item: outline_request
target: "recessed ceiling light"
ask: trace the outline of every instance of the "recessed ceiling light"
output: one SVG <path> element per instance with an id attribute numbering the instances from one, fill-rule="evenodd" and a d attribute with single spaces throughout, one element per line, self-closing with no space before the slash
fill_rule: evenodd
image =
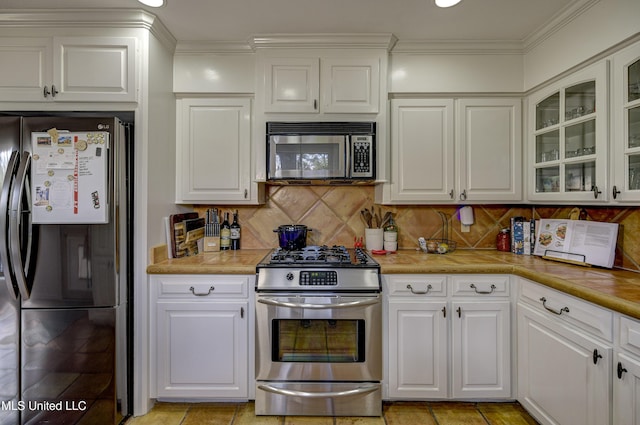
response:
<path id="1" fill-rule="evenodd" d="M 137 0 L 141 3 L 147 6 L 152 7 L 160 7 L 164 5 L 166 1 L 162 0 Z"/>
<path id="2" fill-rule="evenodd" d="M 445 8 L 453 6 L 459 3 L 462 0 L 435 0 L 435 3 L 438 7 Z"/>

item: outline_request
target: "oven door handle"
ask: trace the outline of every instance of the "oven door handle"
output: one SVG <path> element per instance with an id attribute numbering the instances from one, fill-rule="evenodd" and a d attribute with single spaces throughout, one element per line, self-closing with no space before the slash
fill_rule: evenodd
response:
<path id="1" fill-rule="evenodd" d="M 294 308 L 317 309 L 324 309 L 347 308 L 372 305 L 380 303 L 380 297 L 374 297 L 376 298 L 360 299 L 355 301 L 333 304 L 320 304 L 300 303 L 281 301 L 270 298 L 259 298 L 257 302 L 278 307 Z"/>
<path id="2" fill-rule="evenodd" d="M 258 385 L 258 389 L 280 395 L 287 396 L 293 396 L 307 398 L 334 398 L 358 395 L 374 392 L 380 388 L 379 384 L 364 386 L 344 391 L 330 392 L 313 392 L 299 391 L 277 388 L 270 385 L 262 384 Z"/>

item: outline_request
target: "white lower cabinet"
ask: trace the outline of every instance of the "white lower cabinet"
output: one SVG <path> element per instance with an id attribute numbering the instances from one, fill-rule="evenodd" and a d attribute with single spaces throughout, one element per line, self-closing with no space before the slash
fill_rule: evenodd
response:
<path id="1" fill-rule="evenodd" d="M 618 318 L 618 343 L 616 347 L 617 351 L 613 367 L 614 374 L 613 381 L 613 424 L 618 425 L 640 425 L 640 322 L 619 314 Z"/>
<path id="2" fill-rule="evenodd" d="M 611 385 L 613 350 L 611 343 L 600 339 L 567 319 L 571 317 L 573 308 L 567 306 L 567 302 L 580 303 L 578 300 L 545 288 L 546 294 L 539 298 L 540 305 L 528 303 L 528 299 L 521 296 L 518 308 L 518 400 L 541 424 L 576 425 L 605 425 L 611 423 Z M 604 310 L 583 301 L 582 310 L 592 309 L 595 317 Z M 529 282 L 522 282 L 523 286 L 537 285 Z"/>
<path id="3" fill-rule="evenodd" d="M 155 298 L 152 310 L 153 338 L 151 357 L 155 366 L 155 396 L 160 399 L 246 399 L 249 395 L 250 358 L 249 353 L 249 326 L 252 316 L 249 306 L 248 291 L 250 276 L 195 276 L 161 275 L 150 278 Z"/>
<path id="4" fill-rule="evenodd" d="M 394 399 L 454 398 L 459 399 L 484 398 L 511 398 L 511 327 L 508 276 L 484 276 L 475 278 L 471 276 L 406 275 L 386 275 L 384 292 L 388 294 L 388 361 L 388 397 Z M 467 294 L 464 288 L 471 289 Z"/>

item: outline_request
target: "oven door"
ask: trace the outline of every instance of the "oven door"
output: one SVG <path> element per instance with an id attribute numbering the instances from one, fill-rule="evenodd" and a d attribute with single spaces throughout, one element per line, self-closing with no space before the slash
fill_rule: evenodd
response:
<path id="1" fill-rule="evenodd" d="M 258 294 L 256 302 L 257 335 L 256 348 L 256 379 L 260 381 L 337 382 L 376 382 L 382 379 L 382 327 L 381 323 L 382 307 L 380 294 L 354 294 L 326 295 L 316 294 Z"/>
<path id="2" fill-rule="evenodd" d="M 345 178 L 347 173 L 346 168 L 346 136 L 326 135 L 311 136 L 307 135 L 298 136 L 294 135 L 271 135 L 269 139 L 269 156 L 268 179 L 316 179 Z"/>

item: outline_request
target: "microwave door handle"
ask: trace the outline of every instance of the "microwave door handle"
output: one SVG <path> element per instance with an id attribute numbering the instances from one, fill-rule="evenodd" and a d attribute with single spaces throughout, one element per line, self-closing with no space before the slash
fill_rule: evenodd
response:
<path id="1" fill-rule="evenodd" d="M 351 136 L 345 136 L 345 176 L 348 178 L 352 176 L 352 164 L 351 160 L 352 154 L 352 143 Z"/>
<path id="2" fill-rule="evenodd" d="M 2 240 L 0 244 L 0 258 L 2 265 L 4 276 L 8 291 L 12 295 L 14 299 L 18 299 L 19 290 L 15 282 L 11 266 L 11 261 L 9 255 L 9 207 L 10 193 L 15 174 L 19 164 L 19 158 L 20 156 L 18 151 L 14 151 L 11 155 L 7 166 L 2 187 L 2 191 L 0 194 L 0 232 Z"/>
<path id="3" fill-rule="evenodd" d="M 25 272 L 25 266 L 22 260 L 20 232 L 20 222 L 22 211 L 22 195 L 25 189 L 28 188 L 27 182 L 30 166 L 31 158 L 29 152 L 24 152 L 20 165 L 16 174 L 16 183 L 13 187 L 11 193 L 9 213 L 9 242 L 11 253 L 11 261 L 17 285 L 24 301 L 30 299 L 30 289 L 27 284 L 27 280 Z M 29 247 L 31 247 L 31 240 L 27 241 Z M 29 208 L 32 206 L 28 205 L 23 207 Z"/>

